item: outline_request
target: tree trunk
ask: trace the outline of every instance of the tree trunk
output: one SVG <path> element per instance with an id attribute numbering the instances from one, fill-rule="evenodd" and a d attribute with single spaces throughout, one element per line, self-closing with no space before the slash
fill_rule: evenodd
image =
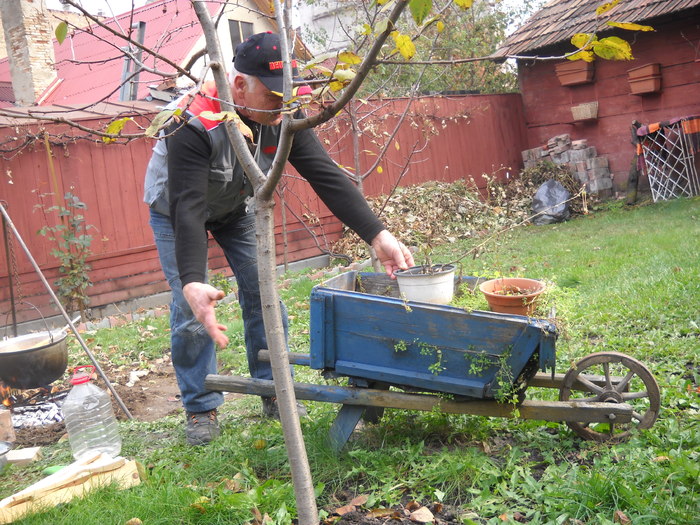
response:
<path id="1" fill-rule="evenodd" d="M 311 474 L 296 406 L 296 401 L 282 322 L 280 302 L 276 285 L 276 269 L 274 233 L 274 201 L 272 197 L 264 200 L 257 194 L 255 199 L 256 207 L 256 229 L 259 277 L 263 315 L 277 400 L 291 471 L 297 505 L 298 521 L 299 525 L 318 525 L 318 515 Z"/>

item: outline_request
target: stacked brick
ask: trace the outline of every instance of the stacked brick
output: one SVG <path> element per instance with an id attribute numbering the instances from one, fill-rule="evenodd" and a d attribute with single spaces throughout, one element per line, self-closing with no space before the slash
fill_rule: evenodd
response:
<path id="1" fill-rule="evenodd" d="M 596 147 L 589 146 L 586 139 L 572 141 L 568 133 L 550 138 L 545 146 L 523 151 L 522 155 L 525 169 L 533 167 L 539 162 L 549 161 L 559 165 L 566 165 L 581 184 L 585 184 L 588 192 L 597 194 L 612 189 L 612 180 L 607 157 L 597 155 Z"/>

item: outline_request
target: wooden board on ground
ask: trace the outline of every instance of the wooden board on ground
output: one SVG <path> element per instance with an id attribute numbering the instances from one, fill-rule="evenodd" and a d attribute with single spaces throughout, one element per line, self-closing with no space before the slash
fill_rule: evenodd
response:
<path id="1" fill-rule="evenodd" d="M 26 447 L 28 448 L 14 449 L 10 450 L 7 454 L 7 459 L 9 463 L 19 466 L 27 464 L 37 460 L 41 458 L 41 447 Z"/>
<path id="2" fill-rule="evenodd" d="M 121 490 L 141 483 L 136 461 L 128 461 L 122 457 L 113 458 L 107 454 L 95 453 L 84 457 L 68 466 L 11 496 L 0 501 L 0 524 L 6 524 L 11 523 L 26 514 L 40 511 L 85 495 L 92 490 L 115 482 Z"/>

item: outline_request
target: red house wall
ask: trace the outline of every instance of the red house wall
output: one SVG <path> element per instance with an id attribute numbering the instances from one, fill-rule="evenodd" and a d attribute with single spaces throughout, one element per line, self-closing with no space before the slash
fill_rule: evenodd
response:
<path id="1" fill-rule="evenodd" d="M 519 62 L 520 85 L 524 104 L 529 148 L 543 146 L 550 137 L 568 132 L 573 140 L 588 139 L 589 145 L 596 147 L 598 154 L 608 157 L 615 190 L 625 191 L 634 148 L 631 143 L 630 127 L 634 120 L 647 124 L 700 113 L 700 26 L 697 22 L 700 11 L 694 10 L 691 16 L 677 17 L 654 23 L 655 32 L 622 32 L 617 35 L 631 42 L 634 61 L 611 61 L 599 59 L 595 61 L 595 76 L 592 83 L 574 86 L 561 86 L 555 74 L 555 61 L 531 63 Z M 627 74 L 628 70 L 649 63 L 661 64 L 662 84 L 660 93 L 631 95 Z M 597 120 L 576 122 L 572 120 L 571 106 L 597 100 L 599 104 Z M 546 51 L 553 54 L 571 50 L 570 47 Z"/>
<path id="2" fill-rule="evenodd" d="M 90 305 L 94 307 L 115 303 L 167 290 L 148 223 L 148 211 L 143 201 L 143 178 L 153 144 L 152 140 L 135 140 L 126 145 L 106 144 L 99 141 L 65 137 L 85 134 L 56 124 L 0 128 L 0 152 L 4 174 L 0 179 L 0 197 L 21 237 L 51 285 L 58 276 L 58 261 L 50 254 L 55 244 L 36 233 L 43 226 L 56 224 L 59 218 L 44 209 L 55 204 L 62 204 L 62 196 L 70 190 L 86 204 L 85 223 L 95 227 L 89 231 L 92 237 Z M 428 145 L 413 157 L 409 172 L 399 183 L 407 185 L 433 180 L 451 181 L 472 177 L 481 186 L 480 174 L 492 173 L 503 167 L 519 168 L 521 161 L 520 151 L 526 147 L 526 132 L 520 95 L 502 95 L 420 99 L 412 109 L 415 125 L 405 124 L 391 145 L 381 173 L 375 172 L 364 180 L 365 195 L 375 195 L 389 192 L 397 182 L 406 154 L 414 144 Z M 287 237 L 286 260 L 291 262 L 322 254 L 341 235 L 342 226 L 290 166 L 289 174 L 283 178 L 286 224 L 282 226 L 282 208 L 278 200 L 276 211 L 278 264 L 285 260 L 283 229 Z M 10 275 L 13 279 L 15 300 L 24 299 L 39 308 L 45 316 L 58 312 L 18 242 L 10 235 L 16 266 L 10 273 L 4 252 L 0 259 L 0 315 L 10 312 Z M 340 120 L 318 133 L 337 161 L 346 166 L 353 166 L 352 150 L 346 124 Z M 405 106 L 405 101 L 384 101 L 376 117 L 388 130 Z M 50 134 L 53 174 L 42 137 L 20 151 L 10 151 L 19 142 L 12 137 L 34 136 L 41 137 L 44 129 Z M 229 272 L 223 254 L 211 241 L 210 269 Z M 20 304 L 19 321 L 38 317 L 33 308 Z M 362 135 L 361 150 L 376 152 L 378 148 L 369 135 Z M 361 160 L 362 170 L 376 157 L 366 153 Z M 99 121 L 83 121 L 86 127 L 99 127 Z"/>

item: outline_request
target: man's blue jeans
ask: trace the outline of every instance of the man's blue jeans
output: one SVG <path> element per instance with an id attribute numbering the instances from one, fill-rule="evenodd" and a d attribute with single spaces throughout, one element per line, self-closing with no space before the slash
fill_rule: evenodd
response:
<path id="1" fill-rule="evenodd" d="M 170 318 L 172 359 L 184 407 L 189 412 L 204 412 L 214 409 L 223 403 L 223 393 L 205 390 L 204 383 L 207 374 L 217 374 L 217 363 L 215 345 L 201 324 L 195 318 L 183 294 L 175 254 L 175 235 L 169 217 L 150 209 L 150 224 L 153 230 L 162 268 L 172 291 Z M 243 212 L 236 218 L 210 232 L 221 247 L 238 283 L 238 299 L 242 310 L 248 364 L 252 378 L 272 379 L 271 364 L 257 360 L 257 351 L 267 347 L 262 315 L 256 254 L 255 223 L 254 214 Z M 281 304 L 285 339 L 287 335 L 287 311 Z"/>

